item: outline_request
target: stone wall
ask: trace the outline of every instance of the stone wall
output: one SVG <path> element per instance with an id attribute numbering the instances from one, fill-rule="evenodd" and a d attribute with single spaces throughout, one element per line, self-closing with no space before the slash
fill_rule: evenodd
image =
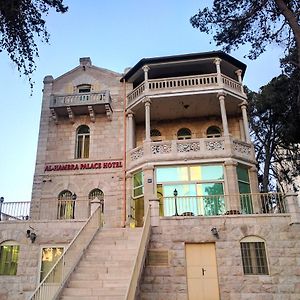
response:
<path id="1" fill-rule="evenodd" d="M 16 276 L 0 276 L 0 300 L 26 300 L 39 283 L 39 274 L 41 258 L 41 251 L 42 247 L 50 247 L 68 245 L 78 231 L 83 226 L 84 222 L 71 220 L 69 221 L 39 221 L 35 222 L 29 221 L 13 221 L 1 222 L 0 244 L 7 241 L 13 241 L 20 245 L 18 264 Z M 27 229 L 33 230 L 29 226 L 33 227 L 37 237 L 33 244 L 26 236 Z"/>
<path id="2" fill-rule="evenodd" d="M 253 216 L 195 217 L 160 218 L 160 226 L 152 228 L 152 232 L 149 249 L 168 251 L 168 265 L 154 266 L 147 265 L 142 275 L 141 292 L 138 299 L 145 300 L 171 299 L 188 300 L 187 291 L 185 249 L 185 243 L 201 243 L 214 242 L 216 247 L 216 254 L 219 285 L 221 300 L 256 300 L 260 299 L 269 300 L 300 300 L 300 224 L 290 225 L 290 215 L 265 216 L 261 215 Z M 252 235 L 257 236 L 265 240 L 269 269 L 269 275 L 244 275 L 241 256 L 240 241 L 243 237 Z M 210 231 L 213 226 L 219 230 L 219 239 L 215 238 Z"/>

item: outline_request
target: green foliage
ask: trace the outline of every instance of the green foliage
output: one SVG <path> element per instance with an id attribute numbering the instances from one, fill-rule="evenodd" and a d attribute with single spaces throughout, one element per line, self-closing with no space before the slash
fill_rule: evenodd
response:
<path id="1" fill-rule="evenodd" d="M 279 182 L 290 185 L 294 183 L 294 177 L 300 174 L 299 148 L 300 138 L 300 117 L 295 89 L 298 87 L 294 85 L 294 79 L 286 75 L 281 75 L 274 78 L 266 85 L 260 88 L 258 93 L 247 90 L 249 105 L 249 111 L 251 132 L 256 152 L 256 158 L 258 162 L 261 186 L 261 190 L 265 192 L 272 189 L 272 178 Z"/>
<path id="2" fill-rule="evenodd" d="M 0 0 L 0 52 L 5 51 L 8 53 L 10 59 L 16 64 L 18 71 L 28 77 L 32 89 L 33 85 L 30 75 L 36 70 L 35 58 L 39 56 L 37 45 L 35 41 L 36 37 L 40 38 L 44 42 L 49 43 L 49 34 L 46 28 L 44 16 L 48 14 L 50 8 L 56 9 L 56 12 L 63 13 L 67 11 L 68 7 L 64 6 L 63 0 Z"/>
<path id="3" fill-rule="evenodd" d="M 296 0 L 287 1 L 281 0 L 214 0 L 211 9 L 207 8 L 202 9 L 190 19 L 192 26 L 207 34 L 212 33 L 217 46 L 224 46 L 224 50 L 228 52 L 246 43 L 250 43 L 252 47 L 249 53 L 248 57 L 255 60 L 259 55 L 265 51 L 268 44 L 273 43 L 284 45 L 286 49 L 290 49 L 297 44 L 300 49 L 300 28 L 299 24 L 300 10 L 300 2 Z"/>

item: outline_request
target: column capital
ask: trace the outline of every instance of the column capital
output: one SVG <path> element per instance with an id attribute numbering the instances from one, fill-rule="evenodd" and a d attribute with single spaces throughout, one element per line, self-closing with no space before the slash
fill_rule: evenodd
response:
<path id="1" fill-rule="evenodd" d="M 232 160 L 228 160 L 224 162 L 224 166 L 232 166 L 236 167 L 238 164 L 236 161 Z"/>
<path id="2" fill-rule="evenodd" d="M 150 69 L 151 68 L 147 65 L 144 65 L 142 68 L 144 72 L 148 72 Z"/>
<path id="3" fill-rule="evenodd" d="M 240 69 L 239 69 L 235 71 L 235 73 L 237 76 L 241 76 L 243 71 Z"/>
<path id="4" fill-rule="evenodd" d="M 126 112 L 126 116 L 129 117 L 133 117 L 134 115 L 134 114 L 132 110 L 127 110 Z"/>
<path id="5" fill-rule="evenodd" d="M 242 108 L 240 109 L 246 108 L 247 110 L 248 104 L 246 101 L 244 101 L 238 105 Z"/>
<path id="6" fill-rule="evenodd" d="M 220 64 L 222 60 L 223 59 L 218 58 L 215 58 L 213 62 L 215 63 L 213 64 L 219 65 L 220 65 Z"/>
<path id="7" fill-rule="evenodd" d="M 217 94 L 217 96 L 219 100 L 222 99 L 224 100 L 227 94 L 225 92 L 221 92 Z"/>
<path id="8" fill-rule="evenodd" d="M 148 170 L 154 170 L 154 165 L 152 164 L 148 164 L 142 167 L 142 169 L 143 171 Z"/>
<path id="9" fill-rule="evenodd" d="M 144 106 L 150 106 L 151 102 L 150 98 L 146 97 L 142 102 L 146 105 Z"/>

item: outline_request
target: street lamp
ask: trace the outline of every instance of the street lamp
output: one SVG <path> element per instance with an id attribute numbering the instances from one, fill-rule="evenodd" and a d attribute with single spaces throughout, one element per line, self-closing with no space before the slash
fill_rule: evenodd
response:
<path id="1" fill-rule="evenodd" d="M 175 189 L 173 193 L 175 201 L 175 216 L 178 216 L 177 201 L 177 197 L 178 193 L 176 189 Z"/>

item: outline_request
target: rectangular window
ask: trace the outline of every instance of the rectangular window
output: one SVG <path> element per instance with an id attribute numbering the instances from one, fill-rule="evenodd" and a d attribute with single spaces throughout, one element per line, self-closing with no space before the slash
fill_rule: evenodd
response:
<path id="1" fill-rule="evenodd" d="M 143 176 L 143 172 L 141 171 L 133 175 L 133 198 L 136 198 L 142 196 L 144 192 L 143 187 L 143 180 L 144 182 Z"/>
<path id="2" fill-rule="evenodd" d="M 19 252 L 19 246 L 17 245 L 4 245 L 0 247 L 0 275 L 16 275 L 17 273 L 18 258 Z"/>
<path id="3" fill-rule="evenodd" d="M 265 247 L 265 243 L 263 242 L 241 242 L 241 250 L 243 265 L 244 274 L 249 275 L 265 275 L 269 274 L 268 269 L 266 254 Z"/>
<path id="4" fill-rule="evenodd" d="M 156 170 L 157 182 L 163 182 L 182 181 L 187 181 L 189 180 L 188 175 L 188 167 L 164 167 L 160 168 L 157 168 Z"/>
<path id="5" fill-rule="evenodd" d="M 64 249 L 63 247 L 49 247 L 45 248 L 42 248 L 42 257 L 40 275 L 40 281 L 42 281 L 47 275 L 54 265 L 56 263 L 63 253 Z M 52 275 L 50 282 L 60 282 L 61 277 L 62 273 L 62 263 L 59 263 Z"/>
<path id="6" fill-rule="evenodd" d="M 252 200 L 251 193 L 249 176 L 248 172 L 248 168 L 238 164 L 237 168 L 238 188 L 239 186 L 240 199 L 241 209 L 243 213 L 247 214 L 251 214 L 253 213 Z"/>

